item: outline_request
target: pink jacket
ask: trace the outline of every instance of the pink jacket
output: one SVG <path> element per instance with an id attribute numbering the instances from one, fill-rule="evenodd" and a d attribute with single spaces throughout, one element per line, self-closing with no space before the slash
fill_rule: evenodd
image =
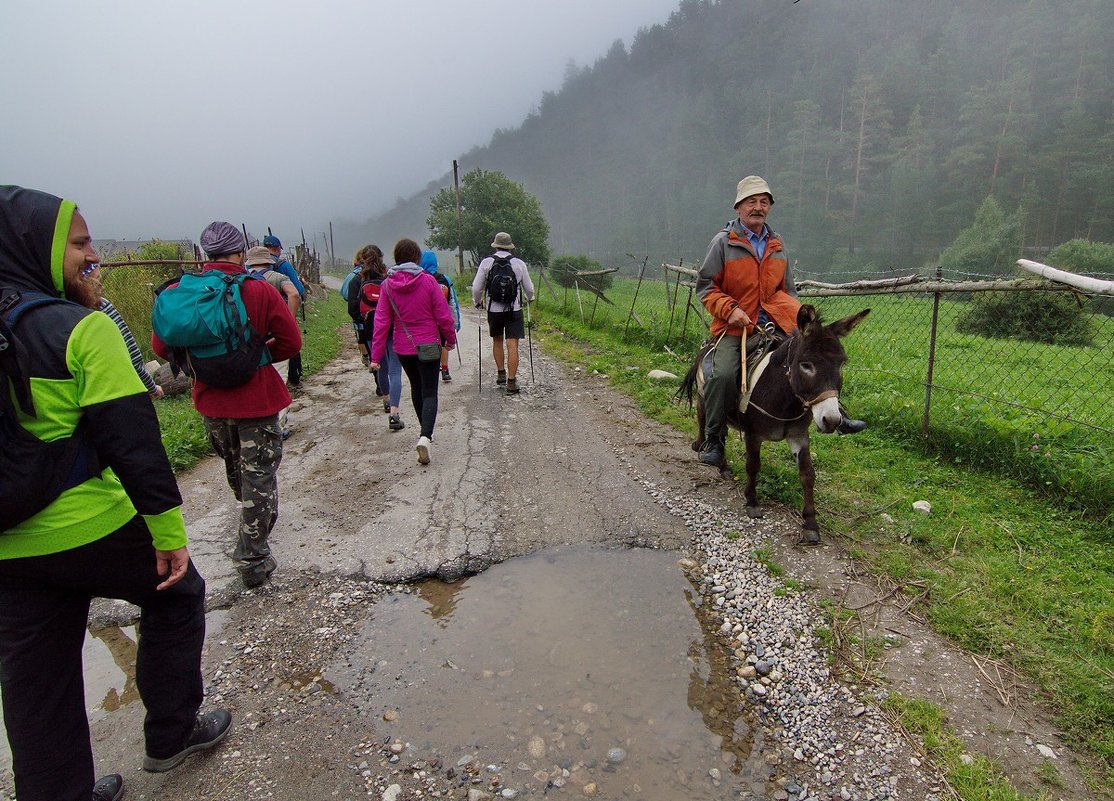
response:
<path id="1" fill-rule="evenodd" d="M 382 363 L 386 350 L 386 337 L 393 329 L 393 345 L 396 355 L 414 355 L 417 351 L 416 344 L 435 343 L 456 344 L 456 335 L 453 315 L 437 281 L 416 264 L 406 263 L 393 268 L 382 285 L 380 299 L 375 312 L 371 356 L 371 362 Z M 413 340 L 406 336 L 408 331 Z"/>

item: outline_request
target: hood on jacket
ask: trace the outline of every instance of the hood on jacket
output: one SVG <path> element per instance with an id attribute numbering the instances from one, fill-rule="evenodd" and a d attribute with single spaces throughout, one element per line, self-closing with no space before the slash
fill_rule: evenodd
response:
<path id="1" fill-rule="evenodd" d="M 0 187 L 0 285 L 36 291 L 55 296 L 63 296 L 63 261 L 71 223 L 77 204 L 43 192 L 10 185 Z"/>
<path id="2" fill-rule="evenodd" d="M 426 273 L 419 265 L 409 262 L 391 268 L 387 275 L 386 285 L 390 291 L 402 294 L 415 291 L 425 279 Z"/>
<path id="3" fill-rule="evenodd" d="M 423 270 L 432 275 L 436 275 L 438 271 L 438 259 L 435 252 L 427 250 L 422 253 L 420 265 Z"/>

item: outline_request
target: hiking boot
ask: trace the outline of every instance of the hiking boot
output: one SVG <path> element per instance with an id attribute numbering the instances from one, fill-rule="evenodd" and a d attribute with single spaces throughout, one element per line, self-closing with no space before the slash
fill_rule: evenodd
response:
<path id="1" fill-rule="evenodd" d="M 383 411 L 389 414 L 391 405 L 390 404 L 389 399 L 383 399 Z"/>
<path id="2" fill-rule="evenodd" d="M 507 382 L 507 375 L 505 370 L 498 370 L 496 384 L 499 385 L 505 385 Z"/>
<path id="3" fill-rule="evenodd" d="M 836 433 L 840 435 L 846 435 L 858 433 L 866 429 L 868 425 L 865 421 L 852 419 L 844 416 L 836 429 Z"/>
<path id="4" fill-rule="evenodd" d="M 416 447 L 418 463 L 422 465 L 428 465 L 430 462 L 430 455 L 431 441 L 428 437 L 422 436 L 418 439 Z"/>
<path id="5" fill-rule="evenodd" d="M 291 429 L 284 427 L 282 431 L 281 437 L 283 441 L 287 440 L 291 434 Z"/>
<path id="6" fill-rule="evenodd" d="M 268 580 L 273 572 L 277 569 L 277 561 L 273 556 L 269 556 L 255 564 L 241 571 L 241 580 L 246 588 L 252 589 L 260 586 Z"/>
<path id="7" fill-rule="evenodd" d="M 451 382 L 452 380 L 449 369 L 447 368 L 441 368 L 441 378 L 443 382 Z"/>
<path id="8" fill-rule="evenodd" d="M 93 787 L 92 797 L 92 801 L 119 801 L 123 795 L 123 777 L 119 774 L 111 774 L 98 780 Z"/>
<path id="9" fill-rule="evenodd" d="M 231 728 L 232 716 L 228 710 L 219 709 L 204 715 L 198 715 L 183 748 L 177 754 L 161 759 L 146 755 L 143 762 L 143 770 L 149 772 L 166 772 L 178 766 L 192 753 L 213 747 L 223 740 Z"/>
<path id="10" fill-rule="evenodd" d="M 388 424 L 391 431 L 399 431 L 405 428 L 405 423 L 400 418 L 399 414 L 389 414 L 389 420 Z"/>
<path id="11" fill-rule="evenodd" d="M 705 441 L 698 456 L 700 463 L 718 468 L 722 467 L 725 461 L 725 450 L 723 441 L 717 437 L 709 437 Z"/>
<path id="12" fill-rule="evenodd" d="M 509 378 L 506 383 L 505 393 L 509 395 L 513 394 L 517 394 L 521 391 L 517 383 L 516 378 Z"/>

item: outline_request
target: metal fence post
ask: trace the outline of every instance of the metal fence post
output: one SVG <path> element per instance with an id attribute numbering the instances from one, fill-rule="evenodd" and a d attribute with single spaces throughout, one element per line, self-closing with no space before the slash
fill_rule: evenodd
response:
<path id="1" fill-rule="evenodd" d="M 941 293 L 937 290 L 934 294 L 930 336 L 930 345 L 927 369 L 925 399 L 921 433 L 923 439 L 928 437 L 930 417 L 930 411 L 936 350 L 936 345 L 938 325 L 938 316 Z M 936 271 L 936 280 L 940 281 L 942 277 L 942 268 L 938 265 Z"/>

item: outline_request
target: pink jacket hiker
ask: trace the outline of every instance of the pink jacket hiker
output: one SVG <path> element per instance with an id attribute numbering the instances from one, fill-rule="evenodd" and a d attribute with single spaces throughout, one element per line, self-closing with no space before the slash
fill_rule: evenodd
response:
<path id="1" fill-rule="evenodd" d="M 393 345 L 395 353 L 402 355 L 415 355 L 417 344 L 434 343 L 456 344 L 455 324 L 452 312 L 436 280 L 416 264 L 406 263 L 392 268 L 382 286 L 380 300 L 375 311 L 371 361 L 382 364 L 386 349 L 386 338 L 389 331 L 393 331 Z M 394 305 L 398 310 L 397 316 L 407 324 L 405 328 L 397 321 Z M 413 342 L 405 335 L 408 330 Z"/>

